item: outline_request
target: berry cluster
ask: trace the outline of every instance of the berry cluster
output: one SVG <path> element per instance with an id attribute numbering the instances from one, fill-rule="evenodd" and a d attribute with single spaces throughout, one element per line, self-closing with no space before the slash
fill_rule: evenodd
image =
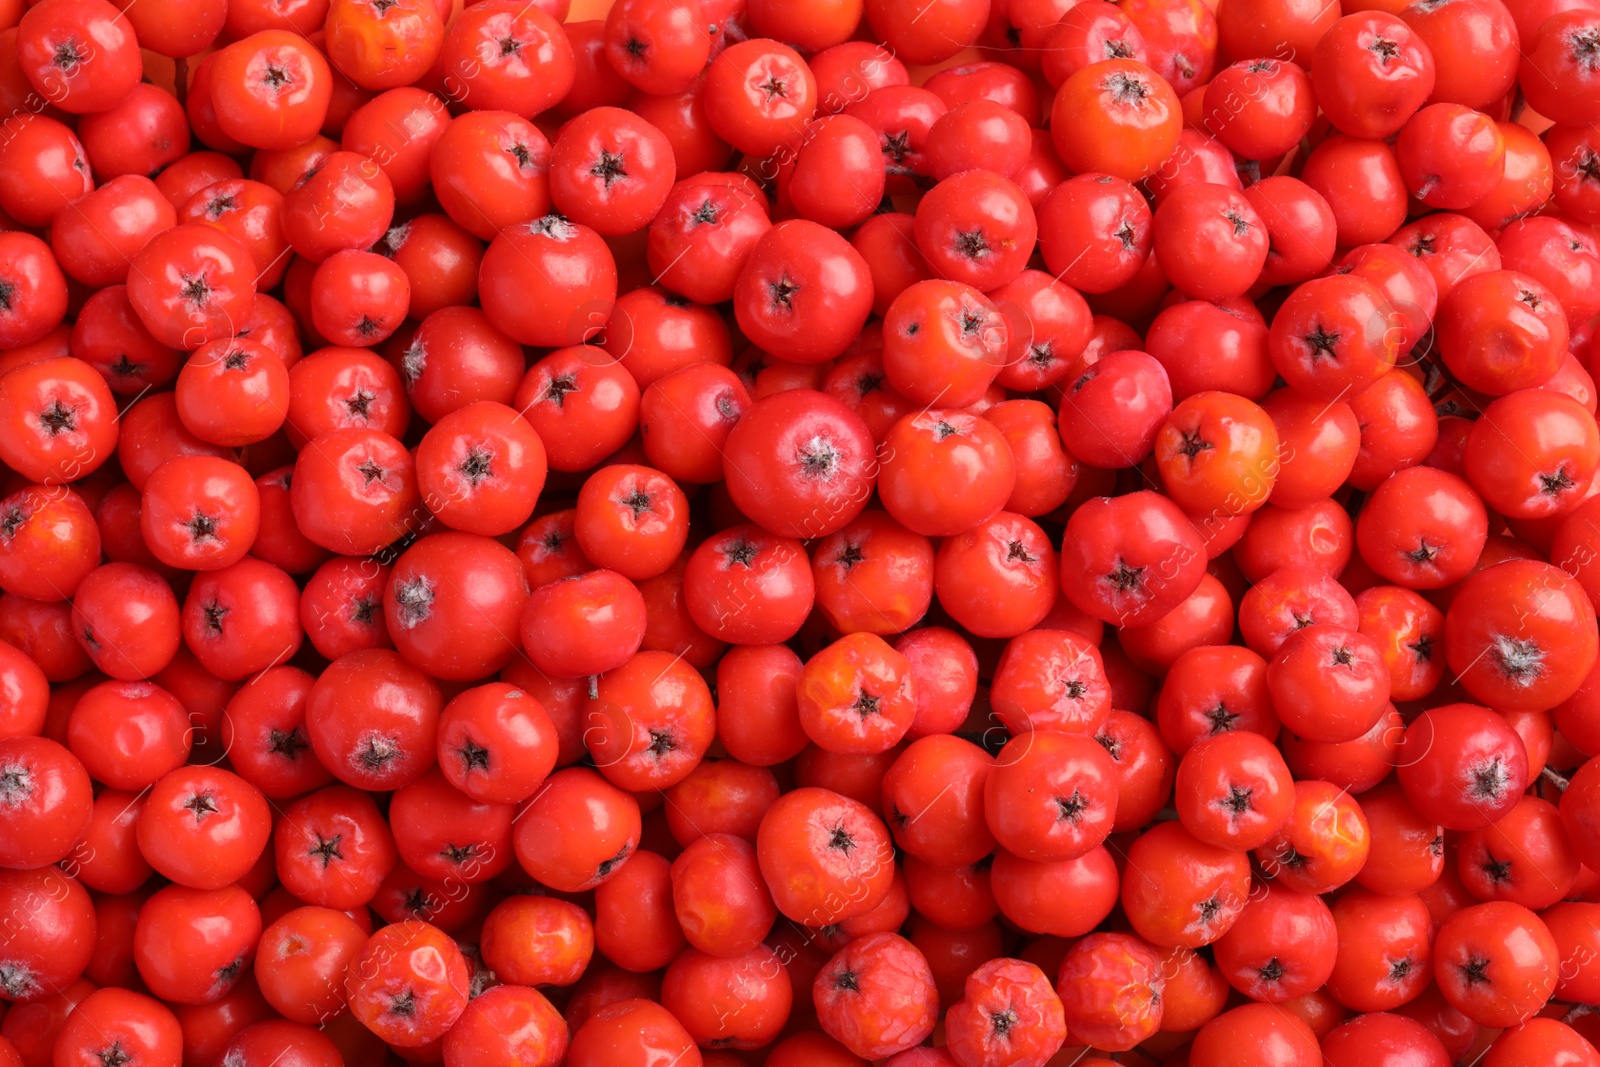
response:
<path id="1" fill-rule="evenodd" d="M 1111 1067 L 1600 1067 L 1600 443 L 1592 369 L 1600 351 L 1600 0 L 577 0 L 97 0 L 0 0 L 0 935 L 0 1067 Z"/>

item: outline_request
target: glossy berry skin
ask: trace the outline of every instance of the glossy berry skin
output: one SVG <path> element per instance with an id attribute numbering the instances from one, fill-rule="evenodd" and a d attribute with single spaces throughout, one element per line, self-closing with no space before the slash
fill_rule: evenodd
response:
<path id="1" fill-rule="evenodd" d="M 374 934 L 347 973 L 346 984 L 352 1013 L 391 1043 L 407 1047 L 425 1044 L 443 1036 L 464 1011 L 467 1003 L 467 973 L 465 961 L 455 943 L 437 929 L 421 922 L 405 921 L 386 927 Z M 407 1010 L 393 1011 L 397 1000 L 408 1006 Z"/>
<path id="2" fill-rule="evenodd" d="M 479 270 L 479 287 L 485 313 L 496 328 L 519 343 L 551 347 L 581 343 L 596 333 L 609 316 L 617 294 L 616 264 L 610 251 L 592 229 L 554 214 L 500 231 L 486 251 Z"/>
<path id="3" fill-rule="evenodd" d="M 560 471 L 585 471 L 622 446 L 639 415 L 639 386 L 625 366 L 587 345 L 559 349 L 527 369 L 509 402 L 513 409 L 537 434 L 550 468 Z M 512 344 L 495 343 L 493 378 L 506 380 L 515 376 L 521 364 Z M 436 337 L 448 344 L 449 331 L 444 330 Z"/>
<path id="4" fill-rule="evenodd" d="M 558 1063 L 567 1047 L 569 1038 L 567 1027 L 558 1012 L 539 991 L 527 987 L 507 985 L 490 989 L 471 1000 L 445 1036 L 445 1045 L 451 1057 L 473 1055 L 488 1049 L 498 1054 L 522 1057 L 524 1062 L 539 1065 Z"/>
<path id="5" fill-rule="evenodd" d="M 549 898 L 523 897 L 509 900 L 496 906 L 485 921 L 480 947 L 486 964 L 515 984 L 570 985 L 588 962 L 593 950 L 593 937 L 587 915 L 570 903 Z"/>
<path id="6" fill-rule="evenodd" d="M 1558 1061 L 1564 1057 L 1577 1065 L 1592 1062 L 1595 1055 L 1594 1046 L 1571 1027 L 1557 1020 L 1535 1018 L 1504 1033 L 1491 1048 L 1484 1062 L 1489 1067 L 1502 1067 L 1523 1056 L 1553 1056 Z"/>
<path id="7" fill-rule="evenodd" d="M 444 531 L 418 541 L 398 559 L 383 601 L 388 631 L 405 657 L 440 680 L 468 681 L 483 678 L 504 666 L 516 651 L 515 629 L 528 598 L 527 580 L 514 553 L 489 538 Z M 446 560 L 457 559 L 474 574 L 475 581 L 460 586 L 445 579 Z"/>
<path id="8" fill-rule="evenodd" d="M 1015 484 L 1015 463 L 1005 438 L 992 423 L 965 413 L 936 408 L 904 417 L 892 427 L 880 450 L 879 489 L 888 514 L 913 531 L 927 536 L 949 536 L 965 532 L 999 513 Z M 979 478 L 979 470 L 992 471 L 992 477 Z"/>
<path id="9" fill-rule="evenodd" d="M 1472 206 L 1491 193 L 1505 167 L 1505 139 L 1490 117 L 1457 104 L 1435 104 L 1421 110 L 1408 121 L 1396 145 L 1397 160 L 1409 189 L 1429 206 L 1457 210 Z M 1449 158 L 1447 166 L 1429 160 L 1428 156 Z"/>
<path id="10" fill-rule="evenodd" d="M 6 822 L 12 834 L 4 853 L 7 868 L 30 869 L 54 863 L 66 856 L 89 824 L 92 813 L 92 798 L 86 795 L 87 774 L 81 761 L 62 745 L 43 737 L 11 736 L 0 742 L 6 765 L 11 768 L 7 791 Z"/>
<path id="11" fill-rule="evenodd" d="M 228 994 L 240 976 L 262 932 L 259 910 L 244 890 L 232 885 L 208 892 L 174 885 L 158 891 L 142 906 L 134 935 L 134 957 L 145 985 L 169 1004 L 208 1004 Z"/>
<path id="12" fill-rule="evenodd" d="M 298 898 L 316 906 L 339 909 L 360 907 L 372 901 L 397 865 L 398 857 L 393 837 L 372 799 L 345 785 L 332 785 L 309 794 L 284 809 L 294 821 L 283 821 L 274 832 L 274 851 L 281 880 Z"/>
<path id="13" fill-rule="evenodd" d="M 687 501 L 681 488 L 661 473 L 640 465 L 615 465 L 586 482 L 580 493 L 573 531 L 580 548 L 589 559 L 636 581 L 651 578 L 665 571 L 679 555 L 687 538 Z"/>
<path id="14" fill-rule="evenodd" d="M 1219 968 L 1234 987 L 1257 1000 L 1275 1004 L 1302 995 L 1324 984 L 1333 967 L 1336 930 L 1332 915 L 1320 897 L 1274 887 L 1245 906 L 1238 920 L 1215 945 Z"/>
<path id="15" fill-rule="evenodd" d="M 1131 281 L 1149 254 L 1152 215 L 1150 207 L 1127 180 L 1110 174 L 1082 174 L 1066 180 L 1049 194 L 1037 210 L 1041 251 L 1048 267 L 1066 283 L 1084 292 L 1103 293 Z"/>
<path id="16" fill-rule="evenodd" d="M 1398 342 L 1393 326 L 1394 308 L 1378 288 L 1365 280 L 1347 275 L 1337 275 L 1313 280 L 1296 288 L 1273 321 L 1268 347 L 1272 362 L 1292 389 L 1310 399 L 1328 401 L 1351 392 L 1359 392 L 1383 374 L 1396 359 Z"/>
<path id="17" fill-rule="evenodd" d="M 670 190 L 660 212 L 650 224 L 647 235 L 647 259 L 660 285 L 700 303 L 717 303 L 730 298 L 751 249 L 771 224 L 764 199 L 737 185 L 680 180 Z"/>
<path id="18" fill-rule="evenodd" d="M 246 246 L 214 228 L 196 223 L 186 223 L 156 235 L 130 260 L 128 297 L 140 319 L 155 338 L 170 347 L 192 350 L 211 340 L 232 335 L 248 317 L 254 305 L 254 263 Z"/>
<path id="19" fill-rule="evenodd" d="M 1112 351 L 1073 377 L 1063 390 L 1057 425 L 1063 444 L 1072 455 L 1092 465 L 1116 469 L 1133 466 L 1153 449 L 1164 420 L 1172 413 L 1172 391 L 1166 370 L 1154 357 L 1136 350 Z M 1104 419 L 1095 414 L 1114 401 L 1118 410 L 1116 419 Z"/>
<path id="20" fill-rule="evenodd" d="M 603 1064 L 623 1063 L 644 1065 L 657 1058 L 687 1060 L 698 1053 L 695 1041 L 671 1012 L 652 1000 L 630 996 L 605 1005 L 593 1012 L 572 1034 L 567 1062 L 575 1067 L 599 1067 Z"/>
<path id="21" fill-rule="evenodd" d="M 634 791 L 668 788 L 685 778 L 709 748 L 714 730 L 714 712 L 708 687 L 687 664 L 662 651 L 643 651 L 598 681 L 585 741 L 605 777 L 615 785 Z"/>
<path id="22" fill-rule="evenodd" d="M 1591 431 L 1592 417 L 1577 400 L 1544 389 L 1521 390 L 1492 402 L 1469 438 L 1464 456 L 1470 476 L 1486 503 L 1500 513 L 1520 519 L 1545 518 L 1565 514 L 1588 492 L 1591 455 L 1600 463 L 1600 432 Z M 1539 443 L 1530 451 L 1519 450 L 1517 441 L 1531 439 Z"/>
<path id="23" fill-rule="evenodd" d="M 56 1045 L 56 1058 L 67 1064 L 89 1067 L 113 1052 L 155 1062 L 181 1062 L 183 1032 L 173 1012 L 154 997 L 120 988 L 109 987 L 96 990 L 81 1000 L 65 1021 Z"/>
<path id="24" fill-rule="evenodd" d="M 1511 1026 L 1526 1020 L 1548 996 L 1555 982 L 1555 945 L 1545 924 L 1529 909 L 1506 902 L 1492 902 L 1461 909 L 1441 926 L 1435 946 L 1434 976 L 1447 1001 L 1481 1025 Z"/>
<path id="25" fill-rule="evenodd" d="M 646 626 L 646 611 L 643 598 L 631 582 L 612 571 L 596 570 L 536 589 L 524 609 L 521 622 L 523 647 L 536 667 L 552 677 L 576 677 L 601 674 L 624 663 L 637 650 Z"/>
<path id="26" fill-rule="evenodd" d="M 571 45 L 555 19 L 537 7 L 523 7 L 495 0 L 450 23 L 439 56 L 447 76 L 455 78 L 462 96 L 470 99 L 475 108 L 508 111 L 529 119 L 558 102 L 572 86 L 575 75 Z"/>
<path id="27" fill-rule="evenodd" d="M 547 137 L 527 120 L 505 111 L 470 111 L 452 120 L 429 151 L 429 177 L 447 217 L 477 238 L 491 240 L 500 229 L 546 214 L 550 207 L 548 170 L 550 147 Z"/>
<path id="28" fill-rule="evenodd" d="M 1130 861 L 1139 864 L 1140 875 L 1122 882 L 1121 899 L 1136 932 L 1160 947 L 1181 945 L 1193 948 L 1214 942 L 1230 928 L 1246 903 L 1250 888 L 1249 861 L 1234 849 L 1206 844 L 1191 836 L 1179 823 L 1161 823 L 1146 831 L 1130 849 Z"/>
<path id="29" fill-rule="evenodd" d="M 611 7 L 604 24 L 603 46 L 606 59 L 619 77 L 642 90 L 655 95 L 665 96 L 688 88 L 709 57 L 710 42 L 692 10 L 639 2 L 624 2 Z"/>
<path id="30" fill-rule="evenodd" d="M 865 632 L 846 636 L 812 658 L 800 675 L 795 692 L 802 727 L 815 743 L 831 752 L 868 755 L 889 750 L 908 731 L 915 715 L 915 702 L 909 662 L 879 637 Z"/>
<path id="31" fill-rule="evenodd" d="M 1242 295 L 1253 285 L 1266 260 L 1269 241 L 1265 226 L 1243 194 L 1223 186 L 1201 182 L 1177 188 L 1160 203 L 1153 218 L 1153 245 L 1160 266 L 1174 286 L 1191 297 L 1215 301 Z M 1211 249 L 1210 255 L 1196 255 L 1199 248 Z"/>
<path id="32" fill-rule="evenodd" d="M 355 0 L 342 0 L 330 6 L 326 30 L 326 48 L 331 65 L 365 90 L 382 90 L 405 86 L 416 80 L 434 63 L 442 43 L 444 24 L 436 5 L 421 3 L 400 3 L 385 8 Z"/>
<path id="33" fill-rule="evenodd" d="M 1380 484 L 1356 525 L 1357 545 L 1363 559 L 1379 576 L 1406 588 L 1420 590 L 1441 588 L 1467 577 L 1478 560 L 1487 537 L 1488 518 L 1482 501 L 1462 478 L 1436 468 L 1420 466 L 1397 472 Z"/>
<path id="34" fill-rule="evenodd" d="M 1469 387 L 1496 396 L 1539 385 L 1558 369 L 1567 331 L 1566 317 L 1554 295 L 1537 280 L 1513 271 L 1489 270 L 1463 280 L 1441 296 L 1437 327 L 1440 350 L 1449 368 Z M 1505 340 L 1494 347 L 1482 343 L 1491 331 Z"/>
<path id="35" fill-rule="evenodd" d="M 738 508 L 772 533 L 799 539 L 824 536 L 844 527 L 865 508 L 876 473 L 876 453 L 869 430 L 857 415 L 836 399 L 808 390 L 788 390 L 758 402 L 728 436 L 723 457 L 729 495 Z"/>
<path id="36" fill-rule="evenodd" d="M 690 948 L 670 964 L 662 986 L 662 1004 L 685 1023 L 685 1029 L 698 1041 L 725 1045 L 731 1048 L 760 1047 L 769 1042 L 781 1029 L 780 1021 L 792 1004 L 792 983 L 778 963 L 778 953 L 763 945 L 745 954 L 729 958 L 708 956 Z M 738 1021 L 731 1020 L 726 1011 L 730 1002 L 745 1008 Z"/>
<path id="37" fill-rule="evenodd" d="M 1084 298 L 1070 286 L 1041 271 L 1025 271 L 1013 281 L 995 292 L 992 297 L 1007 322 L 1007 357 L 995 380 L 1009 388 L 1026 388 L 1035 384 L 1049 384 L 1060 380 L 1072 367 L 1072 363 L 1087 345 L 1092 329 L 1092 318 Z"/>
<path id="38" fill-rule="evenodd" d="M 1101 844 L 1115 823 L 1117 804 L 1113 765 L 1103 746 L 1087 736 L 1038 730 L 1010 742 L 999 754 L 984 786 L 984 815 L 999 844 L 1014 854 L 1034 860 L 1060 860 L 1077 858 Z"/>
<path id="39" fill-rule="evenodd" d="M 916 245 L 937 275 L 967 284 L 986 292 L 1015 280 L 1024 270 L 1037 234 L 1037 221 L 1030 201 L 1016 184 L 993 172 L 974 170 L 955 175 L 940 184 L 919 203 L 915 217 Z"/>
<path id="40" fill-rule="evenodd" d="M 18 65 L 38 92 L 62 110 L 78 114 L 104 111 L 121 100 L 138 83 L 141 67 L 137 41 L 132 28 L 120 19 L 117 9 L 102 0 L 53 0 L 39 11 L 30 10 L 18 27 L 16 44 Z"/>
<path id="41" fill-rule="evenodd" d="M 1300 175 L 1302 181 L 1325 200 L 1333 214 L 1338 242 L 1352 246 L 1386 239 L 1403 223 L 1406 186 L 1393 150 L 1385 143 L 1338 134 L 1328 138 L 1313 151 Z"/>
<path id="42" fill-rule="evenodd" d="M 30 343 L 44 336 L 60 322 L 65 313 L 65 278 L 48 245 L 33 235 L 18 232 L 0 235 L 0 251 L 4 264 L 4 278 L 13 295 L 0 317 L 0 336 L 12 347 Z"/>
<path id="43" fill-rule="evenodd" d="M 436 881 L 470 884 L 488 880 L 505 871 L 512 864 L 511 824 L 515 812 L 510 804 L 485 804 L 456 791 L 436 768 L 398 790 L 391 801 L 389 817 L 397 835 L 396 846 L 403 864 L 417 874 Z"/>
<path id="44" fill-rule="evenodd" d="M 213 456 L 175 456 L 150 474 L 140 516 L 141 532 L 156 558 L 167 565 L 202 570 L 222 570 L 242 560 L 260 527 L 260 494 L 246 472 L 236 464 Z"/>
<path id="45" fill-rule="evenodd" d="M 741 957 L 754 950 L 778 914 L 759 874 L 754 845 L 745 839 L 723 834 L 710 834 L 691 843 L 672 865 L 673 911 L 689 942 L 701 951 L 723 958 Z M 727 909 L 717 906 L 722 902 L 738 902 L 735 908 Z"/>
<path id="46" fill-rule="evenodd" d="M 300 445 L 327 431 L 342 428 L 373 428 L 390 434 L 403 433 L 410 408 L 400 372 L 376 354 L 365 350 L 329 347 L 296 362 L 290 370 L 290 395 L 285 430 L 291 442 Z"/>
<path id="47" fill-rule="evenodd" d="M 721 450 L 733 428 L 753 402 L 743 381 L 730 369 L 717 364 L 705 363 L 683 367 L 651 382 L 640 398 L 639 422 L 647 461 L 681 482 L 713 483 L 723 479 Z"/>
<path id="48" fill-rule="evenodd" d="M 1204 568 L 1204 554 L 1192 524 L 1172 502 L 1151 492 L 1138 492 L 1124 497 L 1095 499 L 1079 509 L 1069 522 L 1061 559 L 1062 593 L 1080 609 L 1104 621 L 1121 625 L 1137 625 L 1158 619 L 1194 591 Z"/>
<path id="49" fill-rule="evenodd" d="M 1422 1023 L 1402 1015 L 1387 1013 L 1373 1013 L 1352 1018 L 1324 1036 L 1323 1049 L 1325 1060 L 1339 1067 L 1375 1056 L 1379 1063 L 1409 1060 L 1421 1064 L 1445 1064 L 1449 1062 L 1449 1054 L 1440 1039 Z"/>
<path id="50" fill-rule="evenodd" d="M 886 164 L 871 126 L 851 115 L 832 115 L 815 119 L 806 129 L 801 150 L 795 154 L 795 167 L 787 175 L 787 194 L 802 217 L 840 230 L 865 222 L 881 201 L 886 180 Z M 841 186 L 849 193 L 840 197 Z"/>
<path id="51" fill-rule="evenodd" d="M 1327 989 L 1339 1002 L 1360 1010 L 1387 1011 L 1416 997 L 1431 979 L 1431 917 L 1421 899 L 1415 896 L 1385 896 L 1358 889 L 1338 899 L 1332 907 L 1334 921 L 1341 934 L 1341 942 Z M 1352 942 L 1349 936 L 1359 930 L 1367 933 L 1367 939 Z"/>
<path id="52" fill-rule="evenodd" d="M 54 601 L 73 594 L 98 561 L 100 540 L 98 528 L 79 495 L 64 487 L 27 486 L 0 501 L 0 508 L 15 524 L 9 536 L 0 532 L 0 587 L 9 593 L 43 601 Z"/>
<path id="53" fill-rule="evenodd" d="M 1280 722 L 1297 735 L 1308 740 L 1335 743 L 1354 740 L 1367 732 L 1380 718 L 1392 693 L 1389 672 L 1375 643 L 1356 632 L 1314 625 L 1297 630 L 1284 641 L 1268 668 L 1267 681 Z"/>
<path id="54" fill-rule="evenodd" d="M 540 437 L 517 411 L 492 401 L 478 401 L 450 412 L 437 421 L 417 449 L 418 489 L 433 514 L 458 531 L 497 537 L 521 527 L 531 514 L 543 487 L 549 461 Z"/>
<path id="55" fill-rule="evenodd" d="M 633 233 L 649 223 L 660 209 L 672 186 L 672 149 L 664 134 L 641 118 L 617 108 L 595 108 L 564 127 L 551 149 L 551 199 L 560 212 L 606 236 Z"/>
<path id="56" fill-rule="evenodd" d="M 1191 395 L 1176 405 L 1155 438 L 1154 453 L 1168 494 L 1192 515 L 1249 513 L 1266 504 L 1278 478 L 1280 439 L 1269 415 L 1260 407 L 1239 396 L 1219 391 L 1207 391 Z"/>
<path id="57" fill-rule="evenodd" d="M 374 345 L 387 338 L 399 325 L 410 302 L 410 283 L 404 271 L 385 257 L 374 253 L 345 249 L 335 253 L 319 265 L 312 278 L 312 322 L 318 332 L 334 343 L 353 346 Z"/>
<path id="58" fill-rule="evenodd" d="M 1585 765 L 1574 777 L 1568 791 L 1572 794 L 1569 799 L 1565 792 L 1560 807 L 1562 819 L 1570 840 L 1582 860 L 1594 858 L 1596 836 L 1594 832 L 1593 803 L 1595 788 L 1596 774 Z"/>
<path id="59" fill-rule="evenodd" d="M 54 220 L 68 202 L 92 191 L 93 184 L 83 146 L 69 127 L 53 118 L 29 113 L 20 116 L 12 139 L 0 151 L 0 158 L 6 162 L 8 173 L 5 181 L 0 183 L 0 205 L 20 221 L 43 226 Z M 35 248 L 46 243 L 33 237 Z"/>
<path id="60" fill-rule="evenodd" d="M 1588 625 L 1590 601 L 1580 585 L 1559 568 L 1534 560 L 1509 560 L 1504 566 L 1488 568 L 1468 579 L 1446 616 L 1446 656 L 1469 694 L 1507 710 L 1528 710 L 1554 706 L 1572 695 L 1595 660 L 1596 632 Z M 1542 608 L 1535 614 L 1523 614 L 1536 597 Z M 1473 655 L 1482 656 L 1476 663 L 1470 662 Z"/>
<path id="61" fill-rule="evenodd" d="M 862 915 L 876 907 L 888 893 L 893 878 L 891 840 L 886 828 L 874 813 L 863 804 L 826 789 L 806 787 L 784 795 L 763 817 L 756 841 L 761 870 L 780 912 L 801 921 L 838 921 Z M 838 889 L 849 884 L 858 887 L 854 896 L 840 895 Z"/>
<path id="62" fill-rule="evenodd" d="M 372 553 L 398 540 L 412 524 L 421 505 L 413 458 L 396 439 L 378 429 L 334 429 L 313 439 L 314 446 L 303 450 L 296 462 L 290 489 L 291 508 L 303 533 L 321 547 L 350 556 Z"/>
<path id="63" fill-rule="evenodd" d="M 450 783 L 474 799 L 486 803 L 517 803 L 531 795 L 554 768 L 558 743 L 555 728 L 543 706 L 529 694 L 503 683 L 493 683 L 465 691 L 448 703 L 441 713 L 438 735 L 439 765 Z"/>
<path id="64" fill-rule="evenodd" d="M 1566 123 L 1589 123 L 1598 114 L 1592 81 L 1582 70 L 1579 50 L 1584 36 L 1593 26 L 1593 19 L 1581 11 L 1564 11 L 1550 15 L 1551 20 L 1541 25 L 1530 41 L 1518 72 L 1518 81 L 1534 106 L 1548 112 L 1556 121 Z"/>
<path id="65" fill-rule="evenodd" d="M 177 601 L 158 574 L 137 564 L 116 562 L 106 564 L 87 575 L 79 586 L 73 608 L 75 638 L 94 663 L 110 677 L 133 682 L 153 676 L 171 662 L 182 640 Z"/>
<path id="66" fill-rule="evenodd" d="M 111 180 L 91 194 L 80 199 L 58 215 L 52 231 L 52 247 L 63 268 L 79 281 L 97 287 L 123 283 L 126 278 L 128 261 L 151 236 L 175 224 L 175 216 L 167 211 L 171 207 L 154 183 L 140 176 L 124 175 Z"/>
<path id="67" fill-rule="evenodd" d="M 979 527 L 944 543 L 935 562 L 934 580 L 941 605 L 974 634 L 989 637 L 1013 637 L 1043 620 L 1058 600 L 1058 579 L 1055 555 L 1043 530 L 1022 516 L 1003 511 Z"/>
<path id="68" fill-rule="evenodd" d="M 1269 160 L 1290 149 L 1309 128 L 1315 115 L 1312 81 L 1291 55 L 1289 62 L 1272 59 L 1245 59 L 1219 71 L 1206 87 L 1205 110 L 1215 135 L 1227 148 L 1250 160 Z"/>
<path id="69" fill-rule="evenodd" d="M 652 285 L 623 294 L 613 312 L 602 348 L 631 376 L 642 391 L 673 371 L 696 365 L 725 366 L 732 362 L 732 347 L 727 323 L 713 311 L 676 298 L 667 290 Z"/>
<path id="70" fill-rule="evenodd" d="M 1431 709 L 1408 727 L 1403 747 L 1418 755 L 1403 757 L 1399 778 L 1406 795 L 1417 811 L 1450 829 L 1477 829 L 1495 822 L 1515 805 L 1528 772 L 1525 745 L 1504 719 L 1487 709 L 1469 704 L 1457 704 Z"/>
<path id="71" fill-rule="evenodd" d="M 237 447 L 265 440 L 283 425 L 290 402 L 291 386 L 288 371 L 282 359 L 264 346 L 246 339 L 227 338 L 207 343 L 191 355 L 178 375 L 179 382 L 175 393 L 179 416 L 188 430 L 204 441 L 226 447 Z"/>
<path id="72" fill-rule="evenodd" d="M 960 283 L 929 279 L 910 286 L 893 299 L 885 318 L 884 366 L 890 384 L 914 402 L 959 408 L 978 401 L 1000 368 L 1007 345 L 1007 327 L 993 303 L 972 288 Z"/>
<path id="73" fill-rule="evenodd" d="M 437 685 L 391 650 L 370 649 L 348 653 L 323 672 L 306 699 L 307 731 L 319 759 L 335 776 L 358 788 L 397 787 L 419 776 L 431 763 L 441 701 Z"/>
<path id="74" fill-rule="evenodd" d="M 1201 841 L 1220 847 L 1256 848 L 1272 838 L 1289 818 L 1293 803 L 1293 789 L 1287 766 L 1269 741 L 1254 733 L 1232 732 L 1209 737 L 1192 746 L 1179 763 L 1174 797 L 1185 829 Z"/>
<path id="75" fill-rule="evenodd" d="M 80 696 L 68 722 L 68 741 L 95 779 L 118 789 L 142 790 L 185 761 L 190 747 L 189 718 L 183 706 L 163 689 L 144 683 L 103 683 Z"/>
<path id="76" fill-rule="evenodd" d="M 803 220 L 793 220 L 769 228 L 754 244 L 736 283 L 734 293 L 735 314 L 741 330 L 757 345 L 796 362 L 820 363 L 839 355 L 859 330 L 872 308 L 872 285 L 865 261 L 843 238 L 819 224 Z"/>
<path id="77" fill-rule="evenodd" d="M 637 847 L 640 829 L 638 802 L 594 772 L 583 768 L 566 768 L 547 778 L 546 788 L 537 792 L 523 807 L 517 816 L 514 842 L 517 858 L 523 869 L 544 884 L 567 893 L 592 888 L 607 880 Z M 557 835 L 554 828 L 565 825 L 583 825 L 582 835 Z M 552 849 L 549 842 L 560 837 L 560 847 Z"/>
<path id="78" fill-rule="evenodd" d="M 869 510 L 835 533 L 823 538 L 810 557 L 817 608 L 840 633 L 877 633 L 884 636 L 904 631 L 926 612 L 933 598 L 934 546 L 921 534 L 914 533 L 878 510 Z"/>
<path id="79" fill-rule="evenodd" d="M 1286 1067 L 1314 1067 L 1320 1056 L 1317 1038 L 1309 1026 L 1297 1016 L 1274 1005 L 1246 1004 L 1219 1015 L 1206 1024 L 1197 1035 L 1191 1058 L 1196 1067 L 1221 1067 L 1242 1048 L 1250 1048 L 1252 1055 L 1263 1056 Z"/>
<path id="80" fill-rule="evenodd" d="M 331 99 L 333 73 L 325 56 L 297 35 L 284 29 L 263 29 L 219 53 L 210 70 L 211 99 L 219 132 L 259 149 L 286 149 L 305 143 L 320 128 Z"/>
<path id="81" fill-rule="evenodd" d="M 1056 148 L 1063 161 L 1072 171 L 1106 173 L 1132 182 L 1148 176 L 1171 154 L 1177 143 L 1181 123 L 1177 97 L 1170 85 L 1144 64 L 1128 59 L 1109 59 L 1078 71 L 1061 86 L 1053 105 L 1051 125 Z"/>
<path id="82" fill-rule="evenodd" d="M 1161 999 L 1164 987 L 1159 956 L 1155 948 L 1132 934 L 1093 934 L 1074 945 L 1063 960 L 1057 978 L 1057 992 L 1066 991 L 1071 1003 L 1066 1012 L 1069 1033 L 1079 1040 L 1091 1040 L 1096 1047 L 1113 1050 L 1136 1045 L 1154 1033 L 1161 1021 Z"/>
<path id="83" fill-rule="evenodd" d="M 1395 133 L 1432 93 L 1436 76 L 1433 55 L 1415 31 L 1395 16 L 1378 12 L 1363 12 L 1340 19 L 1318 42 L 1311 74 L 1317 100 L 1339 131 L 1356 137 L 1381 138 Z"/>
<path id="84" fill-rule="evenodd" d="M 706 73 L 705 87 L 707 119 L 714 133 L 737 149 L 765 159 L 784 144 L 812 118 L 817 105 L 816 79 L 798 52 L 773 40 L 743 40 L 729 47 L 714 59 Z"/>
<path id="85" fill-rule="evenodd" d="M 994 761 L 985 753 L 961 739 L 932 736 L 912 742 L 884 776 L 883 807 L 896 842 L 920 859 L 946 867 L 975 862 L 994 849 L 994 840 L 982 817 L 983 793 Z"/>
<path id="86" fill-rule="evenodd" d="M 802 546 L 791 539 L 774 537 L 751 525 L 731 529 L 711 538 L 695 550 L 684 573 L 686 599 L 691 617 L 701 629 L 718 639 L 731 643 L 761 645 L 782 643 L 799 631 L 814 602 L 814 582 Z"/>
<path id="87" fill-rule="evenodd" d="M 1458 873 L 1479 899 L 1501 899 L 1544 910 L 1567 894 L 1562 888 L 1577 878 L 1576 858 L 1564 829 L 1560 828 L 1559 813 L 1549 802 L 1526 796 L 1494 826 L 1469 835 L 1458 861 Z M 1505 865 L 1501 857 L 1509 852 L 1513 840 L 1526 851 L 1527 860 Z"/>
<path id="88" fill-rule="evenodd" d="M 138 822 L 139 850 L 155 869 L 178 884 L 201 890 L 218 889 L 238 879 L 252 867 L 266 845 L 271 828 L 266 802 L 257 788 L 223 769 L 191 767 L 170 771 L 152 788 Z"/>

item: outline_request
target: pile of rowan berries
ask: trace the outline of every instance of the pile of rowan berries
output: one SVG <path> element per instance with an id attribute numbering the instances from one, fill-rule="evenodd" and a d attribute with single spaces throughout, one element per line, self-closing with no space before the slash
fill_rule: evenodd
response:
<path id="1" fill-rule="evenodd" d="M 1600 352 L 1600 0 L 615 0 L 133 0 L 0 0 L 0 1018 L 0 1067 L 1070 1067 L 1600 1067 L 1600 447 L 1593 368 Z"/>

